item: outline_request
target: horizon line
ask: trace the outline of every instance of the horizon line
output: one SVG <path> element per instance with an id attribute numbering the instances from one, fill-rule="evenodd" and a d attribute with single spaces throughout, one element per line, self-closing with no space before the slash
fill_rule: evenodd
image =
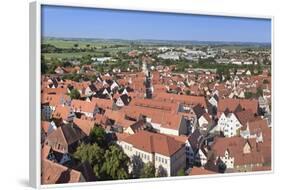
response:
<path id="1" fill-rule="evenodd" d="M 132 41 L 166 41 L 183 42 L 203 42 L 208 43 L 206 42 L 215 43 L 242 43 L 261 44 L 272 44 L 272 42 L 267 42 L 249 41 L 232 41 L 214 40 L 196 40 L 180 39 L 182 40 L 176 39 L 132 39 L 126 38 L 128 39 L 122 38 L 115 38 L 97 37 L 67 37 L 49 36 L 40 36 L 43 38 L 49 38 L 66 39 L 87 39 L 92 40 L 90 39 L 105 40 L 115 40 Z"/>

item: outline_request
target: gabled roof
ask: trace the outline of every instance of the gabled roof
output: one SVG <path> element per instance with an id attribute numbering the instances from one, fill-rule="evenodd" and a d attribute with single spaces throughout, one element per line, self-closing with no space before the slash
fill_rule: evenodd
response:
<path id="1" fill-rule="evenodd" d="M 248 123 L 249 130 L 251 134 L 258 134 L 265 131 L 269 129 L 267 121 L 263 119 L 259 118 L 258 118 L 254 120 L 253 120 Z"/>
<path id="2" fill-rule="evenodd" d="M 44 104 L 48 103 L 51 106 L 55 106 L 62 105 L 71 101 L 69 96 L 60 94 L 44 94 L 46 93 L 42 94 L 41 99 L 41 103 Z"/>
<path id="3" fill-rule="evenodd" d="M 198 118 L 199 118 L 205 113 L 207 112 L 205 110 L 201 105 L 197 104 L 197 105 L 193 107 L 193 110 L 197 117 Z"/>
<path id="4" fill-rule="evenodd" d="M 206 108 L 207 107 L 205 97 L 203 96 L 198 96 L 182 95 L 167 93 L 158 93 L 155 95 L 155 99 L 157 100 L 161 100 L 169 102 L 175 102 L 184 103 L 188 105 L 195 105 L 200 104 Z"/>
<path id="5" fill-rule="evenodd" d="M 135 133 L 140 131 L 144 129 L 145 127 L 145 122 L 142 120 L 140 120 L 134 123 L 135 124 L 130 125 L 130 127 L 133 131 Z"/>
<path id="6" fill-rule="evenodd" d="M 87 118 L 89 119 L 83 118 L 75 118 L 73 121 L 74 124 L 78 127 L 88 136 L 89 136 L 91 129 L 94 127 L 95 121 L 92 120 L 94 119 Z"/>
<path id="7" fill-rule="evenodd" d="M 242 104 L 238 104 L 234 111 L 234 113 L 243 111 L 243 109 L 241 105 Z"/>
<path id="8" fill-rule="evenodd" d="M 164 111 L 176 113 L 178 110 L 179 104 L 177 103 L 164 102 L 164 101 L 152 99 L 136 98 L 135 98 L 131 101 L 130 105 L 132 105 L 145 108 L 150 108 L 155 109 L 160 111 Z"/>
<path id="9" fill-rule="evenodd" d="M 131 98 L 126 94 L 124 94 L 119 97 L 122 101 L 124 104 L 124 105 L 128 105 L 131 100 Z"/>
<path id="10" fill-rule="evenodd" d="M 264 158 L 262 152 L 258 149 L 257 145 L 256 140 L 255 138 L 249 139 L 244 139 L 241 137 L 220 138 L 219 138 L 215 138 L 214 142 L 211 147 L 211 149 L 215 155 L 216 156 L 224 157 L 225 151 L 228 151 L 231 157 L 234 157 L 234 165 L 246 165 L 251 164 L 264 163 Z M 244 153 L 243 150 L 245 146 L 247 143 L 250 147 L 250 153 Z"/>
<path id="11" fill-rule="evenodd" d="M 67 124 L 69 125 L 64 125 L 58 128 L 52 132 L 47 136 L 47 141 L 55 142 L 61 144 L 65 144 L 70 145 L 84 138 L 85 136 L 85 135 L 82 130 L 77 127 L 73 126 L 70 125 L 72 124 Z"/>
<path id="12" fill-rule="evenodd" d="M 255 119 L 255 115 L 250 111 L 248 110 L 244 110 L 246 111 L 242 111 L 235 113 L 235 114 L 240 123 L 244 126 L 245 126 L 247 122 L 252 121 Z"/>
<path id="13" fill-rule="evenodd" d="M 71 106 L 75 112 L 76 111 L 79 110 L 83 112 L 93 113 L 96 107 L 96 103 L 95 102 L 91 102 L 80 100 L 74 99 L 73 101 L 72 99 Z"/>
<path id="14" fill-rule="evenodd" d="M 92 83 L 88 86 L 92 92 L 96 92 L 98 90 L 94 84 Z"/>
<path id="15" fill-rule="evenodd" d="M 133 106 L 129 105 L 122 108 L 120 111 L 126 114 L 128 116 L 137 119 L 141 116 L 146 116 L 144 117 L 150 118 L 152 123 L 156 123 L 161 124 L 161 127 L 176 130 L 178 130 L 183 117 L 182 115 L 168 112 L 162 111 L 160 111 L 157 109 L 145 107 Z"/>
<path id="16" fill-rule="evenodd" d="M 69 107 L 67 106 L 63 106 L 59 105 L 61 106 L 57 106 L 56 105 L 55 110 L 52 114 L 52 117 L 58 119 L 68 120 L 69 116 L 72 111 L 73 110 Z"/>
<path id="17" fill-rule="evenodd" d="M 181 142 L 169 136 L 161 134 L 148 132 L 146 131 L 141 131 L 137 133 L 129 136 L 126 138 L 122 140 L 125 142 L 131 144 L 136 148 L 143 151 L 151 153 L 157 153 L 166 156 L 170 157 L 171 156 L 183 147 L 184 147 L 184 143 Z"/>
<path id="18" fill-rule="evenodd" d="M 240 104 L 243 109 L 245 110 L 249 110 L 253 112 L 253 113 L 257 113 L 258 107 L 258 102 L 257 100 L 239 99 L 220 99 L 219 103 L 218 104 L 218 111 L 220 112 L 224 112 L 228 107 L 229 111 L 234 112 L 238 105 Z"/>
<path id="19" fill-rule="evenodd" d="M 189 136 L 188 140 L 190 144 L 193 151 L 197 151 L 200 147 L 199 147 L 202 141 L 203 137 L 203 135 L 201 134 L 199 129 L 198 128 Z"/>
<path id="20" fill-rule="evenodd" d="M 118 125 L 124 127 L 122 128 L 127 128 L 131 126 L 131 125 L 135 123 L 135 121 L 128 120 L 127 121 L 126 116 L 123 112 L 117 111 L 115 111 L 107 109 L 104 114 L 104 116 L 108 119 L 113 120 L 115 125 Z"/>
<path id="21" fill-rule="evenodd" d="M 42 159 L 41 168 L 41 183 L 44 184 L 53 184 L 70 183 L 74 183 L 79 182 L 82 176 L 81 172 L 71 169 L 59 164 L 46 159 Z"/>
<path id="22" fill-rule="evenodd" d="M 98 107 L 103 109 L 104 110 L 108 109 L 112 109 L 113 104 L 113 100 L 107 99 L 96 98 L 92 98 L 91 101 L 92 103 L 96 103 L 96 104 Z"/>

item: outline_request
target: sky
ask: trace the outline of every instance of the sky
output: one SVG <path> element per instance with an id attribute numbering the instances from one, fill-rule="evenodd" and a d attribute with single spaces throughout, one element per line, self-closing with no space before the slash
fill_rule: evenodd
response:
<path id="1" fill-rule="evenodd" d="M 42 8 L 42 33 L 43 37 L 85 38 L 121 39 L 136 40 L 146 39 L 163 40 L 213 41 L 244 42 L 248 42 L 271 43 L 271 19 L 244 18 L 200 15 L 161 13 L 135 11 L 113 10 L 106 9 L 84 8 L 71 7 L 49 6 L 44 5 Z"/>

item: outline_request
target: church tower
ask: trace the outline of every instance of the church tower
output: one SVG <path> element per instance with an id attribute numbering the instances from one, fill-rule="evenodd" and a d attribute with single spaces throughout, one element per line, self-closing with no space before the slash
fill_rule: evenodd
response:
<path id="1" fill-rule="evenodd" d="M 145 98 L 150 99 L 152 98 L 153 91 L 152 82 L 152 75 L 150 71 L 150 70 L 147 69 L 146 63 L 143 63 L 143 65 L 142 69 L 145 75 L 145 79 L 144 83 L 145 87 Z"/>

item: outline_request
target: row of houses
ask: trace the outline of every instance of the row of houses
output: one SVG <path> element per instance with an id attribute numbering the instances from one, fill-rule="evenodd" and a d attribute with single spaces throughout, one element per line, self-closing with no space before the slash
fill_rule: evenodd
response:
<path id="1" fill-rule="evenodd" d="M 86 142 L 92 128 L 98 125 L 114 138 L 116 142 L 131 159 L 130 171 L 134 171 L 134 163 L 139 162 L 143 163 L 153 162 L 157 172 L 162 171 L 167 176 L 176 176 L 180 170 L 184 170 L 186 175 L 196 175 L 196 173 L 206 173 L 254 171 L 267 166 L 271 164 L 271 130 L 268 119 L 259 113 L 259 108 L 262 106 L 258 100 L 223 98 L 216 94 L 209 97 L 169 93 L 169 87 L 164 87 L 158 82 L 165 81 L 160 73 L 153 72 L 150 79 L 151 85 L 146 85 L 146 76 L 141 73 L 130 74 L 123 76 L 123 72 L 117 75 L 124 77 L 113 81 L 111 75 L 99 76 L 95 83 L 83 82 L 76 82 L 51 78 L 43 78 L 42 87 L 42 140 L 42 151 L 47 152 L 43 158 L 49 165 L 51 160 L 55 169 L 59 163 L 67 171 L 68 175 L 73 171 L 84 176 L 75 179 L 81 181 L 89 179 L 78 167 L 70 167 L 66 164 L 71 161 L 69 154 L 73 153 L 81 142 Z M 68 96 L 72 89 L 78 89 L 81 96 L 77 99 L 72 99 Z M 144 98 L 148 87 L 152 89 L 150 98 Z M 100 95 L 99 91 L 105 92 L 106 96 Z M 61 173 L 65 171 L 61 169 Z"/>

